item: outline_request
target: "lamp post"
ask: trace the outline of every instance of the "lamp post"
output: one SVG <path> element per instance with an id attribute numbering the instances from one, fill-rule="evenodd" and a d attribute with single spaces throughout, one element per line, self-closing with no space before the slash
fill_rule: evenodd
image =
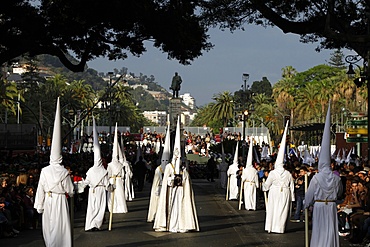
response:
<path id="1" fill-rule="evenodd" d="M 108 108 L 109 114 L 109 145 L 113 144 L 112 143 L 112 78 L 114 73 L 112 72 L 108 72 L 109 80 L 108 90 L 109 104 L 109 110 Z"/>
<path id="2" fill-rule="evenodd" d="M 354 82 L 357 87 L 361 87 L 362 85 L 366 84 L 367 88 L 367 94 L 369 98 L 370 91 L 370 87 L 369 83 L 370 77 L 370 70 L 368 69 L 369 61 L 369 52 L 368 50 L 366 59 L 359 55 L 349 55 L 345 57 L 345 61 L 349 64 L 349 68 L 346 74 L 350 77 L 354 77 L 355 73 L 353 66 L 354 65 L 358 68 L 360 72 L 360 76 L 354 79 Z M 367 125 L 368 132 L 367 136 L 368 140 L 367 141 L 367 153 L 368 163 L 369 165 L 370 157 L 370 142 L 369 144 L 370 136 L 370 123 L 369 119 L 370 111 L 369 104 L 369 100 L 368 98 L 367 115 L 367 120 L 368 118 Z M 360 67 L 357 63 L 361 61 L 362 59 L 363 61 L 363 67 Z"/>
<path id="3" fill-rule="evenodd" d="M 244 85 L 242 85 L 243 89 L 243 109 L 242 113 L 243 121 L 243 137 L 242 152 L 243 162 L 245 161 L 246 145 L 245 127 L 246 123 L 246 117 L 248 114 L 248 110 L 246 109 L 246 105 L 249 95 L 247 95 L 247 89 L 249 92 L 249 85 L 247 86 L 246 84 L 249 78 L 249 74 L 247 73 L 243 73 L 242 75 L 242 79 L 244 83 Z"/>

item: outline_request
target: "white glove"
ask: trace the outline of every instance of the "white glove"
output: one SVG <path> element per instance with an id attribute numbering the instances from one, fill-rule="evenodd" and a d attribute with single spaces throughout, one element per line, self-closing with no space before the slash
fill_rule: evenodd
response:
<path id="1" fill-rule="evenodd" d="M 40 215 L 41 214 L 44 212 L 44 209 L 37 209 L 37 211 Z"/>
<path id="2" fill-rule="evenodd" d="M 174 179 L 175 177 L 176 176 L 172 175 L 168 178 L 167 183 L 167 185 L 172 187 L 174 183 Z"/>

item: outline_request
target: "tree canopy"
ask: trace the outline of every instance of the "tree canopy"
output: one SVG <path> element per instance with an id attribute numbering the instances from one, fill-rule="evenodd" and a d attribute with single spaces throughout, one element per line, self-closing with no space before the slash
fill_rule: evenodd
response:
<path id="1" fill-rule="evenodd" d="M 144 41 L 152 41 L 153 45 L 168 54 L 168 59 L 177 59 L 180 63 L 187 64 L 195 58 L 200 56 L 204 50 L 208 50 L 212 46 L 207 41 L 207 28 L 201 21 L 199 15 L 195 14 L 196 4 L 192 1 L 129 0 L 125 1 L 117 0 L 43 0 L 39 1 L 24 0 L 5 1 L 0 9 L 0 64 L 4 64 L 19 56 L 27 54 L 31 56 L 42 54 L 55 55 L 70 71 L 81 72 L 86 68 L 86 62 L 100 56 L 106 57 L 112 60 L 126 58 L 128 52 L 135 56 L 141 55 L 146 49 L 144 45 Z M 71 60 L 72 56 L 79 61 Z"/>
<path id="2" fill-rule="evenodd" d="M 292 33 L 300 35 L 302 42 L 319 42 L 318 50 L 323 49 L 346 48 L 352 49 L 364 58 L 367 58 L 370 45 L 369 23 L 368 18 L 370 11 L 370 1 L 343 1 L 327 0 L 321 1 L 313 0 L 289 0 L 285 1 L 275 0 L 209 0 L 204 2 L 203 7 L 203 17 L 208 25 L 218 26 L 235 30 L 242 27 L 246 24 L 255 24 L 265 26 L 275 26 L 281 29 L 285 33 Z"/>
<path id="3" fill-rule="evenodd" d="M 242 28 L 246 24 L 253 24 L 265 26 L 276 26 L 286 33 L 300 34 L 302 42 L 320 42 L 316 50 L 325 49 L 346 48 L 355 50 L 362 58 L 367 58 L 370 45 L 369 21 L 370 1 L 344 1 L 326 0 L 322 1 L 302 0 L 281 1 L 277 0 L 207 0 L 201 1 L 167 0 L 163 1 L 153 0 L 52 0 L 33 1 L 29 0 L 4 1 L 0 10 L 0 65 L 26 53 L 32 56 L 42 54 L 55 55 L 70 71 L 79 72 L 85 70 L 86 62 L 101 56 L 107 57 L 111 60 L 125 59 L 129 53 L 137 57 L 145 52 L 148 41 L 168 55 L 168 59 L 176 59 L 183 64 L 188 64 L 213 46 L 208 41 L 208 27 L 228 28 L 232 30 Z M 78 59 L 75 62 L 71 57 Z"/>

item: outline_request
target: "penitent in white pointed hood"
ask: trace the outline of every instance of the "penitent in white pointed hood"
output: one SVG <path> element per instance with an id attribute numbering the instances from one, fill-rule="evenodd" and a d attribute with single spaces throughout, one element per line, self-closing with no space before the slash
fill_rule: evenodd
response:
<path id="1" fill-rule="evenodd" d="M 246 168 L 249 167 L 253 167 L 252 160 L 253 162 L 253 140 L 252 138 L 249 146 L 248 156 L 247 154 Z"/>
<path id="2" fill-rule="evenodd" d="M 113 143 L 112 158 L 112 162 L 115 161 L 113 162 L 118 162 L 119 160 L 119 151 L 118 144 L 119 146 L 118 141 L 118 129 L 117 124 L 116 122 L 115 131 L 114 139 Z"/>
<path id="3" fill-rule="evenodd" d="M 102 162 L 100 146 L 96 126 L 95 118 L 93 116 L 93 137 L 94 145 L 93 143 L 94 157 L 94 165 L 95 167 L 99 167 L 102 166 Z"/>
<path id="4" fill-rule="evenodd" d="M 53 132 L 50 156 L 50 165 L 61 165 L 62 161 L 62 150 L 61 129 L 61 120 L 60 105 L 60 101 L 58 96 L 57 101 L 57 103 L 55 117 Z"/>
<path id="5" fill-rule="evenodd" d="M 174 147 L 173 152 L 172 164 L 176 165 L 175 166 L 175 174 L 180 174 L 181 156 L 181 149 L 180 130 L 180 118 L 178 117 L 176 130 Z"/>
<path id="6" fill-rule="evenodd" d="M 279 150 L 275 163 L 275 169 L 284 169 L 284 160 L 286 144 L 286 138 L 288 127 L 289 121 L 287 121 L 283 135 L 280 145 Z"/>
<path id="7" fill-rule="evenodd" d="M 238 153 L 238 149 L 239 143 L 237 140 L 237 143 L 234 155 L 233 164 L 234 165 L 238 165 L 238 155 L 239 157 Z"/>
<path id="8" fill-rule="evenodd" d="M 161 159 L 161 163 L 162 171 L 164 171 L 167 164 L 169 163 L 170 159 L 170 125 L 168 124 L 166 133 L 164 146 L 162 155 Z"/>
<path id="9" fill-rule="evenodd" d="M 324 130 L 322 139 L 321 148 L 318 164 L 318 170 L 319 172 L 330 171 L 331 173 L 330 163 L 331 165 L 331 154 L 330 147 L 331 149 L 330 139 L 330 127 L 331 123 L 330 118 L 331 114 L 330 105 L 330 101 L 329 104 L 327 113 Z"/>

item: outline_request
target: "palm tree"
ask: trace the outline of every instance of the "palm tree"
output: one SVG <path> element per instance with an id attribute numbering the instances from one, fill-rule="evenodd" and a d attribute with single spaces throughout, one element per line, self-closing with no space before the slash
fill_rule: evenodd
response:
<path id="1" fill-rule="evenodd" d="M 222 121 L 223 123 L 223 127 L 227 127 L 228 120 L 234 117 L 234 105 L 233 96 L 229 91 L 225 91 L 225 92 L 217 94 L 212 99 L 216 101 L 214 105 L 212 106 L 211 111 L 214 118 Z"/>
<path id="2" fill-rule="evenodd" d="M 291 66 L 287 66 L 283 68 L 282 69 L 282 77 L 285 78 L 293 78 L 295 77 L 297 73 L 296 69 Z"/>
<path id="3" fill-rule="evenodd" d="M 308 84 L 303 88 L 299 91 L 299 97 L 298 95 L 299 102 L 298 102 L 296 111 L 297 111 L 299 118 L 300 121 L 305 121 L 314 119 L 316 116 L 315 114 L 321 110 L 321 106 L 319 100 L 318 101 L 318 96 L 320 89 L 315 85 L 311 83 L 312 84 Z"/>

